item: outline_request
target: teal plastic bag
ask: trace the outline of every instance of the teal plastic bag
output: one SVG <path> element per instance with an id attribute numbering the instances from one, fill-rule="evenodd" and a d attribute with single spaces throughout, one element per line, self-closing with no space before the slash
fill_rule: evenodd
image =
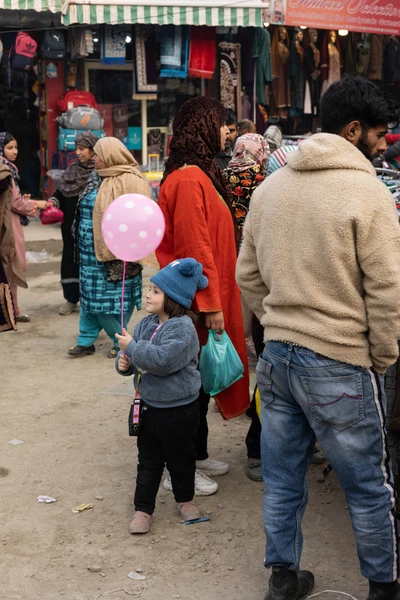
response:
<path id="1" fill-rule="evenodd" d="M 208 340 L 206 345 L 202 348 L 199 365 L 203 387 L 206 393 L 215 396 L 243 377 L 244 367 L 238 354 L 229 337 L 225 331 L 220 332 L 209 330 Z"/>

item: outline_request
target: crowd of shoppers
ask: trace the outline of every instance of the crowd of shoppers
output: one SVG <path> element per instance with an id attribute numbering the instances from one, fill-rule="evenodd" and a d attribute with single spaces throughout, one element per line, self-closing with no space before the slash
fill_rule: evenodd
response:
<path id="1" fill-rule="evenodd" d="M 307 504 L 307 474 L 317 439 L 337 474 L 346 497 L 355 534 L 362 573 L 369 581 L 369 600 L 400 600 L 394 483 L 386 444 L 384 374 L 397 358 L 400 333 L 400 228 L 392 196 L 377 178 L 371 161 L 387 150 L 387 124 L 400 121 L 400 108 L 379 87 L 361 77 L 347 77 L 332 85 L 321 100 L 321 132 L 295 146 L 282 146 L 282 131 L 273 124 L 261 137 L 250 122 L 240 122 L 216 100 L 200 97 L 186 102 L 175 117 L 169 156 L 160 189 L 159 205 L 165 217 L 166 233 L 156 253 L 161 269 L 152 279 L 146 298 L 147 316 L 138 323 L 131 337 L 126 328 L 134 308 L 141 309 L 142 291 L 141 266 L 131 262 L 125 287 L 125 328 L 119 323 L 122 279 L 121 261 L 110 253 L 101 235 L 101 219 L 109 204 L 122 193 L 151 193 L 130 152 L 115 138 L 96 139 L 91 133 L 77 138 L 77 162 L 67 170 L 51 202 L 61 207 L 65 215 L 62 281 L 66 303 L 59 312 L 66 316 L 80 304 L 79 341 L 68 353 L 78 358 L 95 352 L 94 342 L 103 328 L 114 344 L 109 353 L 121 375 L 134 375 L 140 418 L 137 434 L 139 455 L 134 517 L 129 528 L 133 535 L 150 531 L 156 498 L 165 465 L 169 472 L 162 485 L 173 493 L 181 516 L 186 522 L 202 519 L 193 497 L 215 493 L 219 486 L 212 478 L 225 474 L 230 465 L 209 456 L 207 415 L 210 398 L 203 388 L 198 367 L 199 349 L 206 344 L 209 330 L 228 332 L 244 366 L 244 376 L 214 399 L 223 419 L 244 415 L 250 404 L 247 353 L 242 304 L 252 312 L 254 343 L 258 355 L 257 384 L 261 402 L 260 420 L 252 400 L 252 424 L 246 442 L 256 442 L 246 470 L 251 478 L 264 480 L 264 524 L 267 538 L 265 566 L 273 568 L 265 600 L 299 600 L 313 591 L 314 574 L 300 568 L 302 541 L 301 520 Z M 25 320 L 18 310 L 16 286 L 25 286 L 22 219 L 49 205 L 19 194 L 15 139 L 8 133 L 0 134 L 0 331 L 16 328 L 16 320 Z"/>

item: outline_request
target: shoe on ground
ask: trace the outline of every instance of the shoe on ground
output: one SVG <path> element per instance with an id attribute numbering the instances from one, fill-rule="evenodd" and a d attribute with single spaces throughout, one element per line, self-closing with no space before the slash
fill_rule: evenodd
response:
<path id="1" fill-rule="evenodd" d="M 369 583 L 369 594 L 367 600 L 400 600 L 400 585 L 398 582 L 394 582 L 391 584 L 386 584 L 378 583 L 371 581 Z"/>
<path id="2" fill-rule="evenodd" d="M 76 346 L 69 349 L 67 354 L 73 357 L 79 357 L 83 356 L 92 355 L 95 351 L 95 346 L 93 345 L 88 347 L 79 345 L 76 345 Z"/>
<path id="3" fill-rule="evenodd" d="M 17 314 L 19 315 L 16 315 L 15 319 L 17 323 L 27 323 L 31 321 L 30 317 L 27 315 L 21 314 Z"/>
<path id="4" fill-rule="evenodd" d="M 116 346 L 114 346 L 109 352 L 107 356 L 109 357 L 107 358 L 116 358 L 118 355 L 120 348 Z"/>
<path id="5" fill-rule="evenodd" d="M 321 465 L 326 463 L 327 461 L 327 459 L 323 452 L 321 451 L 315 450 L 317 451 L 314 451 L 312 459 L 312 464 L 317 465 Z"/>
<path id="6" fill-rule="evenodd" d="M 215 494 L 218 490 L 218 484 L 212 480 L 203 473 L 197 470 L 196 469 L 195 478 L 195 496 L 207 496 Z M 168 473 L 167 477 L 164 479 L 163 486 L 167 491 L 172 491 L 172 483 L 170 474 Z"/>
<path id="7" fill-rule="evenodd" d="M 149 514 L 142 511 L 136 511 L 130 524 L 129 530 L 131 534 L 144 534 L 149 532 L 153 521 L 153 516 Z"/>
<path id="8" fill-rule="evenodd" d="M 299 571 L 298 573 L 282 567 L 273 567 L 271 577 L 269 583 L 269 589 L 264 598 L 264 600 L 299 600 L 306 597 L 314 588 L 314 575 L 309 571 Z"/>
<path id="9" fill-rule="evenodd" d="M 199 510 L 194 501 L 189 501 L 191 502 L 177 503 L 177 508 L 179 513 L 184 521 L 191 521 L 199 519 L 201 515 Z"/>
<path id="10" fill-rule="evenodd" d="M 64 316 L 67 315 L 71 314 L 73 311 L 77 309 L 77 304 L 67 301 L 67 302 L 60 306 L 59 309 L 59 314 Z"/>
<path id="11" fill-rule="evenodd" d="M 247 477 L 254 481 L 259 482 L 263 482 L 261 459 L 249 458 L 246 465 L 246 473 Z"/>
<path id="12" fill-rule="evenodd" d="M 221 476 L 229 472 L 229 465 L 226 463 L 209 458 L 198 461 L 196 463 L 196 468 L 204 473 L 209 477 Z"/>

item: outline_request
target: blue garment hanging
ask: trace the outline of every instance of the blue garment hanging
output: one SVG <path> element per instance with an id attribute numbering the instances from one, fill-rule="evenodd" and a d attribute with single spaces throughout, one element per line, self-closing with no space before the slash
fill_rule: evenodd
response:
<path id="1" fill-rule="evenodd" d="M 167 25 L 160 28 L 160 62 L 161 64 L 160 77 L 177 78 L 186 79 L 188 75 L 189 32 L 189 26 L 181 26 Z"/>

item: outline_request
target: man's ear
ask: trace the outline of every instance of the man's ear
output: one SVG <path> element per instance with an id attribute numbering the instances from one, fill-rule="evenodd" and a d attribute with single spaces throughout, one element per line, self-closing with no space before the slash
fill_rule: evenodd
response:
<path id="1" fill-rule="evenodd" d="M 359 139 L 362 134 L 362 127 L 360 121 L 354 120 L 347 124 L 342 130 L 340 135 L 346 139 L 355 146 L 358 143 Z"/>

